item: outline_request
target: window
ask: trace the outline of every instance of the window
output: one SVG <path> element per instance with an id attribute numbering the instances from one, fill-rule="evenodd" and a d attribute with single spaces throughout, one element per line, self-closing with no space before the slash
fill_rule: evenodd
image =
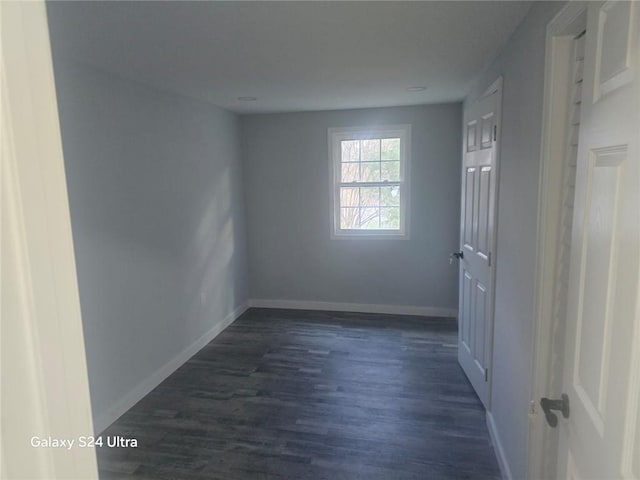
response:
<path id="1" fill-rule="evenodd" d="M 397 126 L 362 128 L 329 128 L 329 134 L 333 213 L 332 238 L 359 236 L 407 238 L 409 152 L 410 140 L 410 124 Z"/>

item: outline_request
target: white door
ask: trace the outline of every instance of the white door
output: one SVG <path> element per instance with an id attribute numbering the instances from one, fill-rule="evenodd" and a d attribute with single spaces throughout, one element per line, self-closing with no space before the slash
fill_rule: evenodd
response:
<path id="1" fill-rule="evenodd" d="M 560 440 L 558 478 L 601 479 L 640 478 L 640 308 L 639 304 L 640 242 L 640 82 L 638 78 L 639 4 L 630 2 L 595 2 L 588 5 L 581 115 L 581 128 L 578 146 L 575 205 L 573 222 L 563 390 L 567 394 L 569 406 L 568 418 L 557 412 Z"/>
<path id="2" fill-rule="evenodd" d="M 490 365 L 492 353 L 493 325 L 493 286 L 495 223 L 497 170 L 496 165 L 498 118 L 501 90 L 500 79 L 488 93 L 467 109 L 464 115 L 465 121 L 463 153 L 460 250 L 451 256 L 458 257 L 460 282 L 459 295 L 459 342 L 458 357 L 461 365 L 485 407 L 489 408 L 490 396 Z"/>

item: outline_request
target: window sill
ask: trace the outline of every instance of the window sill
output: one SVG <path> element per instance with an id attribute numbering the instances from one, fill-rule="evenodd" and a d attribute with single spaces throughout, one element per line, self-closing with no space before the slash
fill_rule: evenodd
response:
<path id="1" fill-rule="evenodd" d="M 350 240 L 354 239 L 377 240 L 408 240 L 410 235 L 406 232 L 389 232 L 377 231 L 344 230 L 337 232 L 332 232 L 331 237 L 332 240 Z"/>

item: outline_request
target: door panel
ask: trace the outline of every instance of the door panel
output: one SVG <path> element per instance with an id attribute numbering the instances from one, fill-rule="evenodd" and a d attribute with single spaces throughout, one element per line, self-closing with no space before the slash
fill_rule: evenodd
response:
<path id="1" fill-rule="evenodd" d="M 476 133 L 477 121 L 472 119 L 467 125 L 467 147 L 466 151 L 469 152 L 476 150 L 477 146 L 476 145 Z"/>
<path id="2" fill-rule="evenodd" d="M 478 230 L 477 247 L 478 253 L 482 254 L 487 257 L 489 250 L 490 227 L 489 220 L 489 216 L 491 189 L 491 180 L 492 168 L 489 166 L 483 166 L 480 170 L 480 174 L 478 198 Z"/>
<path id="3" fill-rule="evenodd" d="M 474 229 L 473 225 L 474 221 L 474 209 L 475 187 L 475 176 L 476 168 L 472 167 L 466 169 L 465 188 L 465 198 L 464 221 L 464 243 L 463 247 L 467 250 L 471 252 L 473 251 L 474 239 L 473 240 Z"/>
<path id="4" fill-rule="evenodd" d="M 490 395 L 488 376 L 492 347 L 493 297 L 493 268 L 491 264 L 491 252 L 494 247 L 494 229 L 496 185 L 496 139 L 495 135 L 499 88 L 495 88 L 465 111 L 466 139 L 462 174 L 461 249 L 463 256 L 460 260 L 460 300 L 459 307 L 460 317 L 459 362 L 484 405 L 489 407 Z"/>
<path id="5" fill-rule="evenodd" d="M 602 434 L 605 397 L 608 373 L 610 335 L 612 326 L 611 311 L 611 302 L 617 265 L 615 247 L 617 243 L 615 227 L 618 208 L 619 181 L 622 163 L 622 158 L 603 160 L 594 154 L 589 162 L 587 178 L 587 194 L 584 200 L 585 212 L 586 216 L 583 247 L 584 255 L 582 273 L 583 297 L 580 301 L 576 332 L 576 359 L 573 382 L 581 400 L 600 434 Z"/>
<path id="6" fill-rule="evenodd" d="M 600 97 L 632 81 L 633 77 L 633 48 L 632 41 L 634 33 L 634 10 L 638 8 L 630 2 L 606 2 L 597 13 L 598 19 L 597 42 L 595 56 L 595 77 L 594 102 Z"/>
<path id="7" fill-rule="evenodd" d="M 589 162 L 588 183 L 588 192 L 585 199 L 586 213 L 583 269 L 584 295 L 581 305 L 582 314 L 578 318 L 576 345 L 576 373 L 574 382 L 594 418 L 601 425 L 604 407 L 607 379 L 611 327 L 611 304 L 617 261 L 615 247 L 617 242 L 615 229 L 618 207 L 619 182 L 624 156 L 622 152 L 600 155 L 594 154 Z M 588 304 L 585 311 L 584 298 Z"/>
<path id="8" fill-rule="evenodd" d="M 574 215 L 573 220 L 563 387 L 570 400 L 570 417 L 560 425 L 559 478 L 639 478 L 638 416 L 640 405 L 640 313 L 638 283 L 640 268 L 640 149 L 640 94 L 637 69 L 638 43 L 638 4 L 630 2 L 595 2 L 588 5 L 581 111 L 581 129 L 578 145 Z"/>
<path id="9" fill-rule="evenodd" d="M 490 112 L 482 117 L 481 124 L 481 148 L 483 149 L 492 148 L 493 144 L 492 136 L 494 124 L 494 112 Z"/>
<path id="10" fill-rule="evenodd" d="M 485 356 L 486 344 L 485 332 L 486 330 L 486 317 L 488 305 L 487 296 L 487 290 L 485 286 L 478 282 L 476 283 L 475 296 L 475 308 L 476 320 L 474 323 L 474 341 L 473 356 L 476 366 L 480 371 L 483 376 L 487 364 Z"/>
<path id="11" fill-rule="evenodd" d="M 463 307 L 461 317 L 461 324 L 460 329 L 462 346 L 470 355 L 471 351 L 470 341 L 471 319 L 471 315 L 473 314 L 472 295 L 472 285 L 473 281 L 471 276 L 467 271 L 463 271 L 463 276 L 462 289 L 461 294 Z"/>

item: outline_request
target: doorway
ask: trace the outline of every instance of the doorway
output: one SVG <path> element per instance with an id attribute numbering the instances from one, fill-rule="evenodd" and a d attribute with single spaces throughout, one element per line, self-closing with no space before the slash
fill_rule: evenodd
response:
<path id="1" fill-rule="evenodd" d="M 640 164 L 638 134 L 640 130 L 638 64 L 638 7 L 634 2 L 571 2 L 548 24 L 542 159 L 539 201 L 536 300 L 536 345 L 534 349 L 529 447 L 529 478 L 624 478 L 637 476 L 639 465 L 633 463 L 639 449 L 638 429 L 640 370 L 636 360 L 640 357 L 638 283 L 640 268 L 640 228 L 637 210 Z"/>

